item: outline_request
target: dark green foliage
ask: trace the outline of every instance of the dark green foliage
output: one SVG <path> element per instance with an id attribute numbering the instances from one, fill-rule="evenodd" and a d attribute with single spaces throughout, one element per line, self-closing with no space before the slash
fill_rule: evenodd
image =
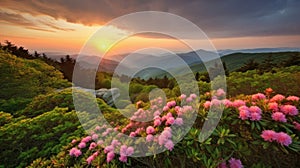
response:
<path id="1" fill-rule="evenodd" d="M 70 142 L 72 137 L 77 136 L 75 137 L 82 136 L 84 132 L 81 128 L 77 128 L 81 125 L 78 121 L 76 113 L 73 111 L 69 112 L 65 109 L 55 108 L 57 109 L 52 110 L 32 119 L 24 119 L 17 122 L 12 122 L 1 127 L 0 128 L 0 143 L 6 145 L 1 145 L 0 148 L 1 154 L 0 152 L 1 163 L 6 167 L 17 167 L 15 166 L 24 167 L 29 163 L 36 158 L 41 157 L 49 157 L 54 154 L 56 154 L 60 151 L 61 147 L 65 145 Z"/>
<path id="2" fill-rule="evenodd" d="M 70 83 L 63 79 L 63 75 L 57 70 L 53 67 L 48 65 L 42 61 L 38 60 L 30 60 L 16 57 L 0 49 L 0 70 L 1 72 L 0 77 L 1 81 L 0 86 L 0 110 L 12 113 L 23 108 L 29 102 L 31 98 L 40 94 L 44 94 L 54 90 L 54 89 L 59 88 L 70 86 Z"/>

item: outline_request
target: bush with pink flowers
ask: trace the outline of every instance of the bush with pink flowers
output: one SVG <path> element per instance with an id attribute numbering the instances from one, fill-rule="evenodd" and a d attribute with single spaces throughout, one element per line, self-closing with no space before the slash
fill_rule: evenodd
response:
<path id="1" fill-rule="evenodd" d="M 50 166 L 62 165 L 68 167 L 78 166 L 125 167 L 137 166 L 148 167 L 224 167 L 237 168 L 245 166 L 259 165 L 259 167 L 276 166 L 284 167 L 288 165 L 292 167 L 298 165 L 300 146 L 299 136 L 300 120 L 298 111 L 300 103 L 298 97 L 294 96 L 286 96 L 275 94 L 267 89 L 265 94 L 261 93 L 237 98 L 225 99 L 220 98 L 225 94 L 221 89 L 211 94 L 206 94 L 201 101 L 195 94 L 187 95 L 182 95 L 165 103 L 159 98 L 152 101 L 148 105 L 139 103 L 139 109 L 135 111 L 130 119 L 122 124 L 111 128 L 107 125 L 100 125 L 95 127 L 91 130 L 91 134 L 80 139 L 76 137 L 69 145 L 65 146 L 61 153 L 49 160 L 45 159 L 38 159 L 32 163 L 32 167 L 37 165 Z M 122 142 L 120 133 L 125 134 L 131 137 L 144 137 L 147 144 L 155 144 L 166 151 L 158 154 L 140 158 L 132 156 L 142 151 L 130 142 Z M 204 122 L 207 120 L 207 114 L 209 110 L 215 108 L 224 108 L 224 112 L 218 125 L 210 137 L 203 142 L 199 141 L 199 135 Z M 173 126 L 179 127 L 188 122 L 188 114 L 194 110 L 197 105 L 200 107 L 197 111 L 196 121 L 185 137 L 177 143 L 173 128 Z M 152 121 L 144 122 L 136 121 L 140 119 L 150 118 L 152 117 Z M 153 146 L 149 145 L 148 149 L 150 152 Z M 218 95 L 213 97 L 210 95 Z M 276 158 L 276 162 L 272 161 Z"/>

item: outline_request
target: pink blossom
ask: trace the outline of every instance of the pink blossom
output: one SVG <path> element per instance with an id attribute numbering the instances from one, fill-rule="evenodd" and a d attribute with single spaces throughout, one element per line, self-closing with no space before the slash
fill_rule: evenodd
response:
<path id="1" fill-rule="evenodd" d="M 127 146 L 126 145 L 122 145 L 120 148 L 120 154 L 122 155 L 126 155 Z"/>
<path id="2" fill-rule="evenodd" d="M 153 116 L 158 116 L 162 113 L 158 110 L 156 110 L 153 114 Z"/>
<path id="3" fill-rule="evenodd" d="M 190 94 L 189 98 L 190 97 L 193 99 L 197 98 L 197 95 L 193 93 L 194 94 Z"/>
<path id="4" fill-rule="evenodd" d="M 250 118 L 251 116 L 250 120 L 255 121 L 259 121 L 261 118 L 261 114 L 259 113 L 250 113 Z"/>
<path id="5" fill-rule="evenodd" d="M 160 134 L 166 137 L 167 138 L 171 138 L 172 136 L 172 134 L 170 130 L 166 129 Z"/>
<path id="6" fill-rule="evenodd" d="M 154 122 L 154 126 L 158 126 L 162 124 L 161 123 L 160 119 L 155 119 Z"/>
<path id="7" fill-rule="evenodd" d="M 92 164 L 90 163 L 96 158 L 94 157 L 96 156 L 92 155 L 90 156 L 86 159 L 86 160 L 88 164 Z"/>
<path id="8" fill-rule="evenodd" d="M 170 151 L 172 151 L 174 147 L 174 143 L 170 140 L 167 140 L 165 144 L 163 145 Z"/>
<path id="9" fill-rule="evenodd" d="M 176 106 L 176 101 L 173 100 L 173 101 L 168 102 L 167 105 L 169 108 Z"/>
<path id="10" fill-rule="evenodd" d="M 183 125 L 183 119 L 181 118 L 176 118 L 174 124 L 179 125 L 179 126 Z"/>
<path id="11" fill-rule="evenodd" d="M 132 147 L 128 147 L 126 151 L 126 155 L 129 156 L 131 156 L 134 152 L 134 148 Z"/>
<path id="12" fill-rule="evenodd" d="M 250 111 L 249 110 L 249 108 L 247 106 L 243 105 L 244 106 L 240 106 L 238 109 L 239 111 L 244 110 Z"/>
<path id="13" fill-rule="evenodd" d="M 257 94 L 252 95 L 252 101 L 256 101 L 261 100 L 266 98 L 266 96 L 265 95 L 261 93 L 257 93 Z"/>
<path id="14" fill-rule="evenodd" d="M 152 134 L 156 131 L 155 130 L 152 126 L 148 126 L 146 129 L 146 133 L 148 134 Z"/>
<path id="15" fill-rule="evenodd" d="M 73 144 L 77 142 L 76 138 L 75 140 L 74 138 L 71 143 Z"/>
<path id="16" fill-rule="evenodd" d="M 119 160 L 122 162 L 127 162 L 127 156 L 123 155 L 120 155 Z"/>
<path id="17" fill-rule="evenodd" d="M 276 132 L 272 130 L 264 130 L 261 135 L 262 138 L 266 141 L 272 142 L 272 141 L 276 139 Z"/>
<path id="18" fill-rule="evenodd" d="M 81 142 L 86 143 L 92 140 L 91 136 L 88 136 L 84 138 L 81 140 Z"/>
<path id="19" fill-rule="evenodd" d="M 286 114 L 288 114 L 292 116 L 298 115 L 298 110 L 295 106 L 291 105 L 284 105 L 280 107 L 281 111 Z"/>
<path id="20" fill-rule="evenodd" d="M 211 106 L 220 106 L 222 103 L 220 100 L 216 99 L 212 99 L 211 104 Z"/>
<path id="21" fill-rule="evenodd" d="M 164 106 L 163 108 L 163 112 L 164 110 L 165 112 L 169 110 L 169 107 L 168 106 Z"/>
<path id="22" fill-rule="evenodd" d="M 249 112 L 252 113 L 257 113 L 261 114 L 262 112 L 262 110 L 257 106 L 252 106 L 250 107 L 249 108 Z"/>
<path id="23" fill-rule="evenodd" d="M 276 95 L 270 99 L 270 102 L 280 102 L 285 99 L 285 96 L 281 95 L 282 94 L 278 94 Z"/>
<path id="24" fill-rule="evenodd" d="M 286 100 L 291 101 L 299 101 L 299 97 L 295 96 L 290 96 L 286 98 Z"/>
<path id="25" fill-rule="evenodd" d="M 81 149 L 86 147 L 86 143 L 82 142 L 78 144 L 78 147 L 81 148 Z"/>
<path id="26" fill-rule="evenodd" d="M 161 134 L 158 138 L 158 141 L 159 145 L 163 145 L 168 139 L 166 136 Z"/>
<path id="27" fill-rule="evenodd" d="M 211 102 L 210 101 L 206 101 L 203 105 L 205 109 L 209 109 L 211 105 Z"/>
<path id="28" fill-rule="evenodd" d="M 97 140 L 98 139 L 98 135 L 97 134 L 93 134 L 92 137 L 93 140 Z"/>
<path id="29" fill-rule="evenodd" d="M 72 148 L 69 153 L 71 157 L 72 156 L 79 157 L 82 153 L 79 149 L 75 148 Z"/>
<path id="30" fill-rule="evenodd" d="M 242 100 L 236 100 L 233 102 L 233 106 L 237 108 L 241 106 L 245 106 L 245 102 Z"/>
<path id="31" fill-rule="evenodd" d="M 227 168 L 226 162 L 225 161 L 221 163 L 220 163 L 217 168 Z"/>
<path id="32" fill-rule="evenodd" d="M 175 121 L 174 117 L 168 117 L 167 122 L 166 120 L 166 125 L 172 125 Z"/>
<path id="33" fill-rule="evenodd" d="M 222 101 L 224 102 L 223 103 L 225 106 L 226 107 L 228 108 L 232 106 L 232 102 L 230 100 L 226 99 Z"/>
<path id="34" fill-rule="evenodd" d="M 188 97 L 187 99 L 186 97 L 186 102 L 189 103 L 193 101 L 194 100 L 190 97 Z"/>
<path id="35" fill-rule="evenodd" d="M 274 102 L 272 102 L 268 104 L 268 109 L 274 111 L 278 111 L 278 103 Z"/>
<path id="36" fill-rule="evenodd" d="M 136 133 L 135 132 L 131 132 L 129 136 L 131 137 L 135 137 L 136 135 Z"/>
<path id="37" fill-rule="evenodd" d="M 97 131 L 101 130 L 101 127 L 100 126 L 96 126 L 95 129 Z"/>
<path id="38" fill-rule="evenodd" d="M 90 150 L 94 149 L 97 145 L 95 142 L 92 142 L 89 147 L 89 151 Z"/>
<path id="39" fill-rule="evenodd" d="M 181 94 L 180 97 L 181 101 L 182 100 L 186 98 L 186 95 L 185 94 Z"/>
<path id="40" fill-rule="evenodd" d="M 243 168 L 243 166 L 240 160 L 239 159 L 231 158 L 229 161 L 230 168 Z"/>
<path id="41" fill-rule="evenodd" d="M 175 108 L 174 108 L 177 113 L 181 108 L 180 106 L 179 106 L 175 106 Z"/>
<path id="42" fill-rule="evenodd" d="M 222 97 L 226 95 L 224 94 L 226 94 L 224 90 L 220 88 L 220 90 L 219 88 L 216 92 L 216 96 L 218 97 Z"/>
<path id="43" fill-rule="evenodd" d="M 152 134 L 150 134 L 146 136 L 146 140 L 147 142 L 151 142 L 153 139 L 154 138 Z"/>
<path id="44" fill-rule="evenodd" d="M 110 151 L 112 152 L 107 153 L 107 163 L 108 163 L 112 160 L 113 160 L 115 156 L 114 152 Z"/>
<path id="45" fill-rule="evenodd" d="M 293 124 L 294 124 L 294 128 L 299 131 L 300 131 L 300 124 L 298 122 L 294 121 Z"/>
<path id="46" fill-rule="evenodd" d="M 121 143 L 117 140 L 113 139 L 115 140 L 112 140 L 111 145 L 114 147 L 119 146 Z"/>
<path id="47" fill-rule="evenodd" d="M 287 122 L 287 120 L 284 114 L 280 112 L 276 112 L 272 114 L 272 119 L 276 121 L 283 122 Z"/>
<path id="48" fill-rule="evenodd" d="M 104 148 L 104 153 L 108 153 L 113 151 L 114 149 L 115 148 L 111 145 L 107 146 Z"/>
<path id="49" fill-rule="evenodd" d="M 239 113 L 239 118 L 242 118 L 240 119 L 245 120 L 249 118 L 250 114 L 248 110 L 240 110 Z"/>
<path id="50" fill-rule="evenodd" d="M 281 144 L 285 146 L 289 146 L 292 142 L 292 141 L 291 137 L 287 134 L 283 132 L 278 132 L 280 133 L 277 133 L 276 137 L 276 141 Z"/>

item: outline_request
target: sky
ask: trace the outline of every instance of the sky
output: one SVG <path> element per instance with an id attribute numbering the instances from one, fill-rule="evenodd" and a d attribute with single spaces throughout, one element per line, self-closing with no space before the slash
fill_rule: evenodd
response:
<path id="1" fill-rule="evenodd" d="M 121 26 L 116 25 L 112 26 L 106 26 L 107 23 L 113 19 L 133 12 L 146 11 L 159 11 L 172 13 L 188 19 L 202 29 L 216 49 L 270 48 L 283 47 L 293 47 L 300 48 L 300 9 L 299 11 L 300 1 L 294 0 L 254 1 L 243 1 L 237 0 L 217 1 L 191 0 L 187 1 L 173 0 L 129 0 L 125 1 L 121 0 L 51 0 L 0 0 L 0 43 L 8 40 L 17 45 L 21 45 L 31 50 L 36 50 L 40 52 L 53 52 L 73 54 L 79 53 L 81 48 L 85 45 L 86 41 L 100 28 L 104 27 L 107 31 L 106 36 L 102 38 L 101 43 L 98 47 L 100 52 L 109 51 L 114 54 L 131 52 L 142 48 L 153 47 L 159 47 L 178 52 L 182 52 L 190 50 L 177 40 L 162 35 L 154 34 L 141 34 L 130 37 L 113 47 L 110 46 L 110 39 L 142 28 L 144 24 L 134 24 L 133 30 L 129 30 Z M 201 43 L 201 39 L 195 39 L 190 37 L 186 37 L 189 42 L 194 43 Z M 148 18 L 144 18 L 146 24 Z M 181 30 L 184 31 L 184 25 Z"/>

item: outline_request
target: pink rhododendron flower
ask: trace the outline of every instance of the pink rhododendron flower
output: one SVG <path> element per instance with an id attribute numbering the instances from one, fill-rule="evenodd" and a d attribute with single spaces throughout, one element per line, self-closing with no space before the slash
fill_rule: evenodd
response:
<path id="1" fill-rule="evenodd" d="M 278 103 L 274 102 L 272 102 L 268 104 L 268 109 L 274 111 L 278 111 Z"/>
<path id="2" fill-rule="evenodd" d="M 89 151 L 90 150 L 94 149 L 97 145 L 95 142 L 92 142 L 89 147 Z"/>
<path id="3" fill-rule="evenodd" d="M 249 108 L 249 112 L 252 113 L 257 113 L 261 114 L 262 112 L 262 110 L 257 106 L 252 106 L 250 107 Z"/>
<path id="4" fill-rule="evenodd" d="M 179 125 L 179 126 L 183 125 L 183 119 L 181 118 L 176 118 L 174 124 Z"/>
<path id="5" fill-rule="evenodd" d="M 101 145 L 105 142 L 103 140 L 99 140 L 97 143 L 97 145 Z"/>
<path id="6" fill-rule="evenodd" d="M 286 100 L 291 101 L 299 101 L 300 98 L 296 96 L 290 96 L 286 98 Z"/>
<path id="7" fill-rule="evenodd" d="M 224 102 L 223 103 L 225 106 L 226 107 L 228 108 L 232 106 L 232 102 L 230 100 L 226 99 L 222 101 Z"/>
<path id="8" fill-rule="evenodd" d="M 172 136 L 172 134 L 170 130 L 166 129 L 160 134 L 166 137 L 167 138 L 171 138 Z"/>
<path id="9" fill-rule="evenodd" d="M 108 163 L 112 160 L 113 160 L 115 156 L 114 152 L 110 151 L 112 152 L 107 153 L 107 163 Z"/>
<path id="10" fill-rule="evenodd" d="M 127 162 L 127 156 L 123 155 L 120 155 L 119 160 L 122 162 Z"/>
<path id="11" fill-rule="evenodd" d="M 121 143 L 117 140 L 113 139 L 115 140 L 112 140 L 111 145 L 114 147 L 119 146 Z"/>
<path id="12" fill-rule="evenodd" d="M 86 147 L 86 143 L 82 142 L 78 144 L 78 147 L 81 148 L 81 149 Z"/>
<path id="13" fill-rule="evenodd" d="M 75 148 L 72 148 L 69 153 L 71 157 L 72 156 L 79 157 L 82 153 L 79 149 Z"/>
<path id="14" fill-rule="evenodd" d="M 76 138 L 75 140 L 74 138 L 71 143 L 73 144 L 77 142 Z"/>
<path id="15" fill-rule="evenodd" d="M 237 108 L 241 106 L 245 106 L 245 102 L 242 100 L 236 100 L 233 102 L 233 106 Z"/>
<path id="16" fill-rule="evenodd" d="M 249 111 L 249 108 L 247 106 L 243 105 L 244 106 L 241 106 L 237 109 L 239 110 L 242 111 L 240 110 L 245 110 Z"/>
<path id="17" fill-rule="evenodd" d="M 154 138 L 152 134 L 150 134 L 146 136 L 146 141 L 149 142 L 153 141 L 153 137 Z"/>
<path id="18" fill-rule="evenodd" d="M 92 164 L 90 163 L 96 158 L 94 157 L 96 156 L 92 155 L 90 156 L 86 159 L 86 160 L 88 164 Z"/>
<path id="19" fill-rule="evenodd" d="M 292 123 L 294 124 L 294 128 L 299 131 L 300 131 L 300 123 L 299 123 L 295 121 Z"/>
<path id="20" fill-rule="evenodd" d="M 97 140 L 98 139 L 98 135 L 97 134 L 93 134 L 92 137 L 93 140 Z"/>
<path id="21" fill-rule="evenodd" d="M 276 132 L 272 130 L 264 130 L 261 135 L 262 138 L 266 141 L 272 142 L 272 141 L 276 139 Z"/>
<path id="22" fill-rule="evenodd" d="M 226 162 L 225 161 L 221 163 L 220 163 L 217 168 L 227 168 Z"/>
<path id="23" fill-rule="evenodd" d="M 167 140 L 165 144 L 163 145 L 170 151 L 172 151 L 174 147 L 174 143 L 170 140 Z"/>
<path id="24" fill-rule="evenodd" d="M 239 159 L 231 158 L 229 161 L 230 168 L 243 168 L 243 166 L 240 160 Z"/>
<path id="25" fill-rule="evenodd" d="M 185 94 L 181 94 L 183 95 L 180 95 L 180 99 L 182 100 L 186 98 L 187 96 Z"/>
<path id="26" fill-rule="evenodd" d="M 286 116 L 282 113 L 280 112 L 276 112 L 272 114 L 272 119 L 276 121 L 283 122 L 287 122 Z"/>
<path id="27" fill-rule="evenodd" d="M 96 126 L 95 129 L 97 131 L 101 130 L 101 127 L 100 126 Z"/>
<path id="28" fill-rule="evenodd" d="M 265 95 L 261 93 L 257 93 L 257 94 L 252 95 L 252 101 L 256 101 L 261 100 L 266 98 L 266 96 Z"/>
<path id="29" fill-rule="evenodd" d="M 159 145 L 163 145 L 168 139 L 166 136 L 161 134 L 158 138 L 158 141 Z"/>
<path id="30" fill-rule="evenodd" d="M 131 156 L 134 152 L 134 148 L 132 147 L 128 147 L 126 151 L 126 155 L 129 156 Z"/>
<path id="31" fill-rule="evenodd" d="M 166 120 L 166 125 L 172 125 L 175 121 L 174 117 L 168 117 L 167 122 Z"/>
<path id="32" fill-rule="evenodd" d="M 220 100 L 216 99 L 212 99 L 211 104 L 211 106 L 220 106 L 222 103 Z"/>
<path id="33" fill-rule="evenodd" d="M 153 116 L 158 116 L 162 113 L 158 110 L 156 110 L 153 114 Z"/>
<path id="34" fill-rule="evenodd" d="M 211 102 L 210 101 L 206 101 L 203 105 L 203 106 L 205 109 L 209 109 L 211 105 Z"/>
<path id="35" fill-rule="evenodd" d="M 283 132 L 278 132 L 280 133 L 277 133 L 276 137 L 276 141 L 281 144 L 285 146 L 289 146 L 292 142 L 292 141 L 291 137 L 287 134 Z"/>
<path id="36" fill-rule="evenodd" d="M 107 146 L 104 148 L 104 153 L 112 152 L 114 149 L 115 148 L 111 145 Z"/>
<path id="37" fill-rule="evenodd" d="M 245 120 L 249 118 L 250 114 L 248 110 L 240 110 L 239 113 L 239 118 L 243 120 Z"/>
<path id="38" fill-rule="evenodd" d="M 154 126 L 160 126 L 161 124 L 161 123 L 160 119 L 155 119 L 154 122 Z"/>
<path id="39" fill-rule="evenodd" d="M 276 95 L 270 99 L 270 102 L 280 102 L 285 99 L 285 96 L 281 95 L 282 94 L 278 94 Z"/>
<path id="40" fill-rule="evenodd" d="M 163 108 L 163 112 L 164 110 L 165 112 L 169 110 L 169 107 L 168 106 L 164 106 Z"/>
<path id="41" fill-rule="evenodd" d="M 156 131 L 155 130 L 152 126 L 148 126 L 146 130 L 146 133 L 148 134 L 152 134 Z"/>
<path id="42" fill-rule="evenodd" d="M 291 105 L 284 105 L 280 107 L 281 111 L 286 114 L 293 116 L 298 115 L 298 110 L 295 106 Z"/>
<path id="43" fill-rule="evenodd" d="M 135 137 L 136 135 L 136 133 L 135 132 L 131 132 L 129 136 L 131 137 Z"/>
<path id="44" fill-rule="evenodd" d="M 250 113 L 250 120 L 255 121 L 259 121 L 261 118 L 261 114 L 259 113 Z"/>
<path id="45" fill-rule="evenodd" d="M 188 97 L 187 99 L 186 97 L 186 102 L 189 103 L 193 101 L 194 100 L 190 97 Z"/>
<path id="46" fill-rule="evenodd" d="M 190 97 L 193 99 L 197 98 L 197 95 L 193 93 L 194 94 L 190 94 Z"/>
<path id="47" fill-rule="evenodd" d="M 176 105 L 176 101 L 173 100 L 173 101 L 168 102 L 167 105 L 169 108 L 177 106 Z"/>
<path id="48" fill-rule="evenodd" d="M 223 89 L 219 89 L 216 91 L 216 95 L 217 97 L 221 97 L 225 96 L 226 93 L 225 92 Z"/>
<path id="49" fill-rule="evenodd" d="M 92 140 L 92 137 L 90 136 L 88 136 L 86 137 L 81 140 L 81 142 L 86 143 Z"/>

